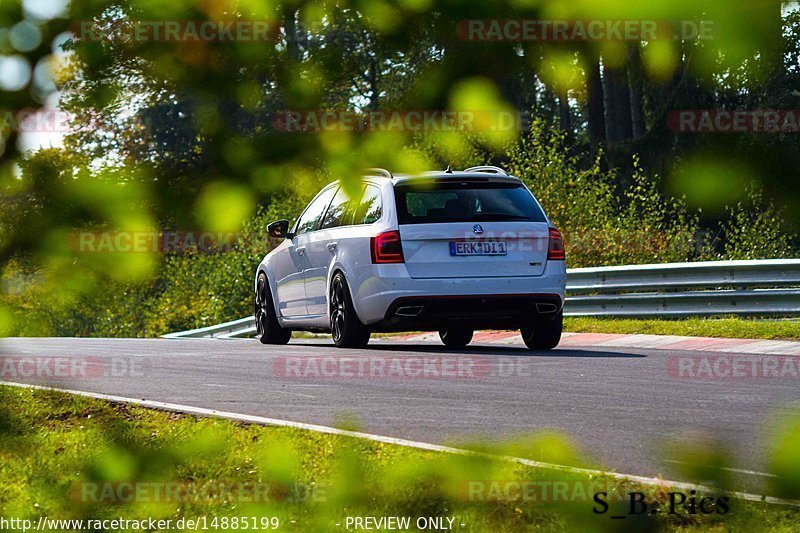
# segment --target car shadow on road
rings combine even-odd
[[[372,352],[400,352],[423,353],[443,355],[486,356],[504,356],[529,358],[533,357],[550,359],[555,360],[559,358],[644,358],[648,356],[640,354],[566,348],[558,348],[552,351],[542,350],[530,350],[524,347],[512,346],[491,346],[471,345],[461,349],[449,349],[441,345],[422,343],[418,344],[382,342],[370,343],[367,349],[363,350],[352,349],[344,350],[337,348],[331,344],[311,341],[302,343],[320,348],[327,348],[338,351],[345,355],[368,355]]]

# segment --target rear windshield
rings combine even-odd
[[[395,192],[399,224],[410,224],[491,221],[517,221],[546,222],[545,215],[526,188],[520,184],[488,183],[438,183],[424,182],[417,184],[406,185],[402,184],[395,186]]]

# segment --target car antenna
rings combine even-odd
[[[444,173],[448,174],[452,174],[451,166],[449,165],[447,165],[447,167],[444,172]]]

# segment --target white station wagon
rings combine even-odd
[[[552,349],[560,342],[566,279],[565,255],[561,233],[551,224],[538,201],[519,179],[496,167],[481,166],[458,172],[449,170],[415,175],[393,175],[384,169],[372,169],[362,180],[361,194],[351,199],[338,182],[329,184],[318,193],[291,228],[286,220],[275,221],[267,227],[270,236],[284,241],[264,257],[257,269],[255,287],[255,314],[258,338],[264,344],[286,344],[293,330],[330,332],[337,347],[364,347],[373,331],[403,331],[438,330],[443,344],[457,349],[470,343],[475,329],[519,329],[529,349]]]

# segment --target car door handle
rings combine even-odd
[[[295,250],[298,255],[304,255],[306,250],[306,247],[304,246],[302,247],[296,247]]]
[[[326,246],[329,251],[334,252],[337,247],[338,242],[331,242],[326,245]]]

